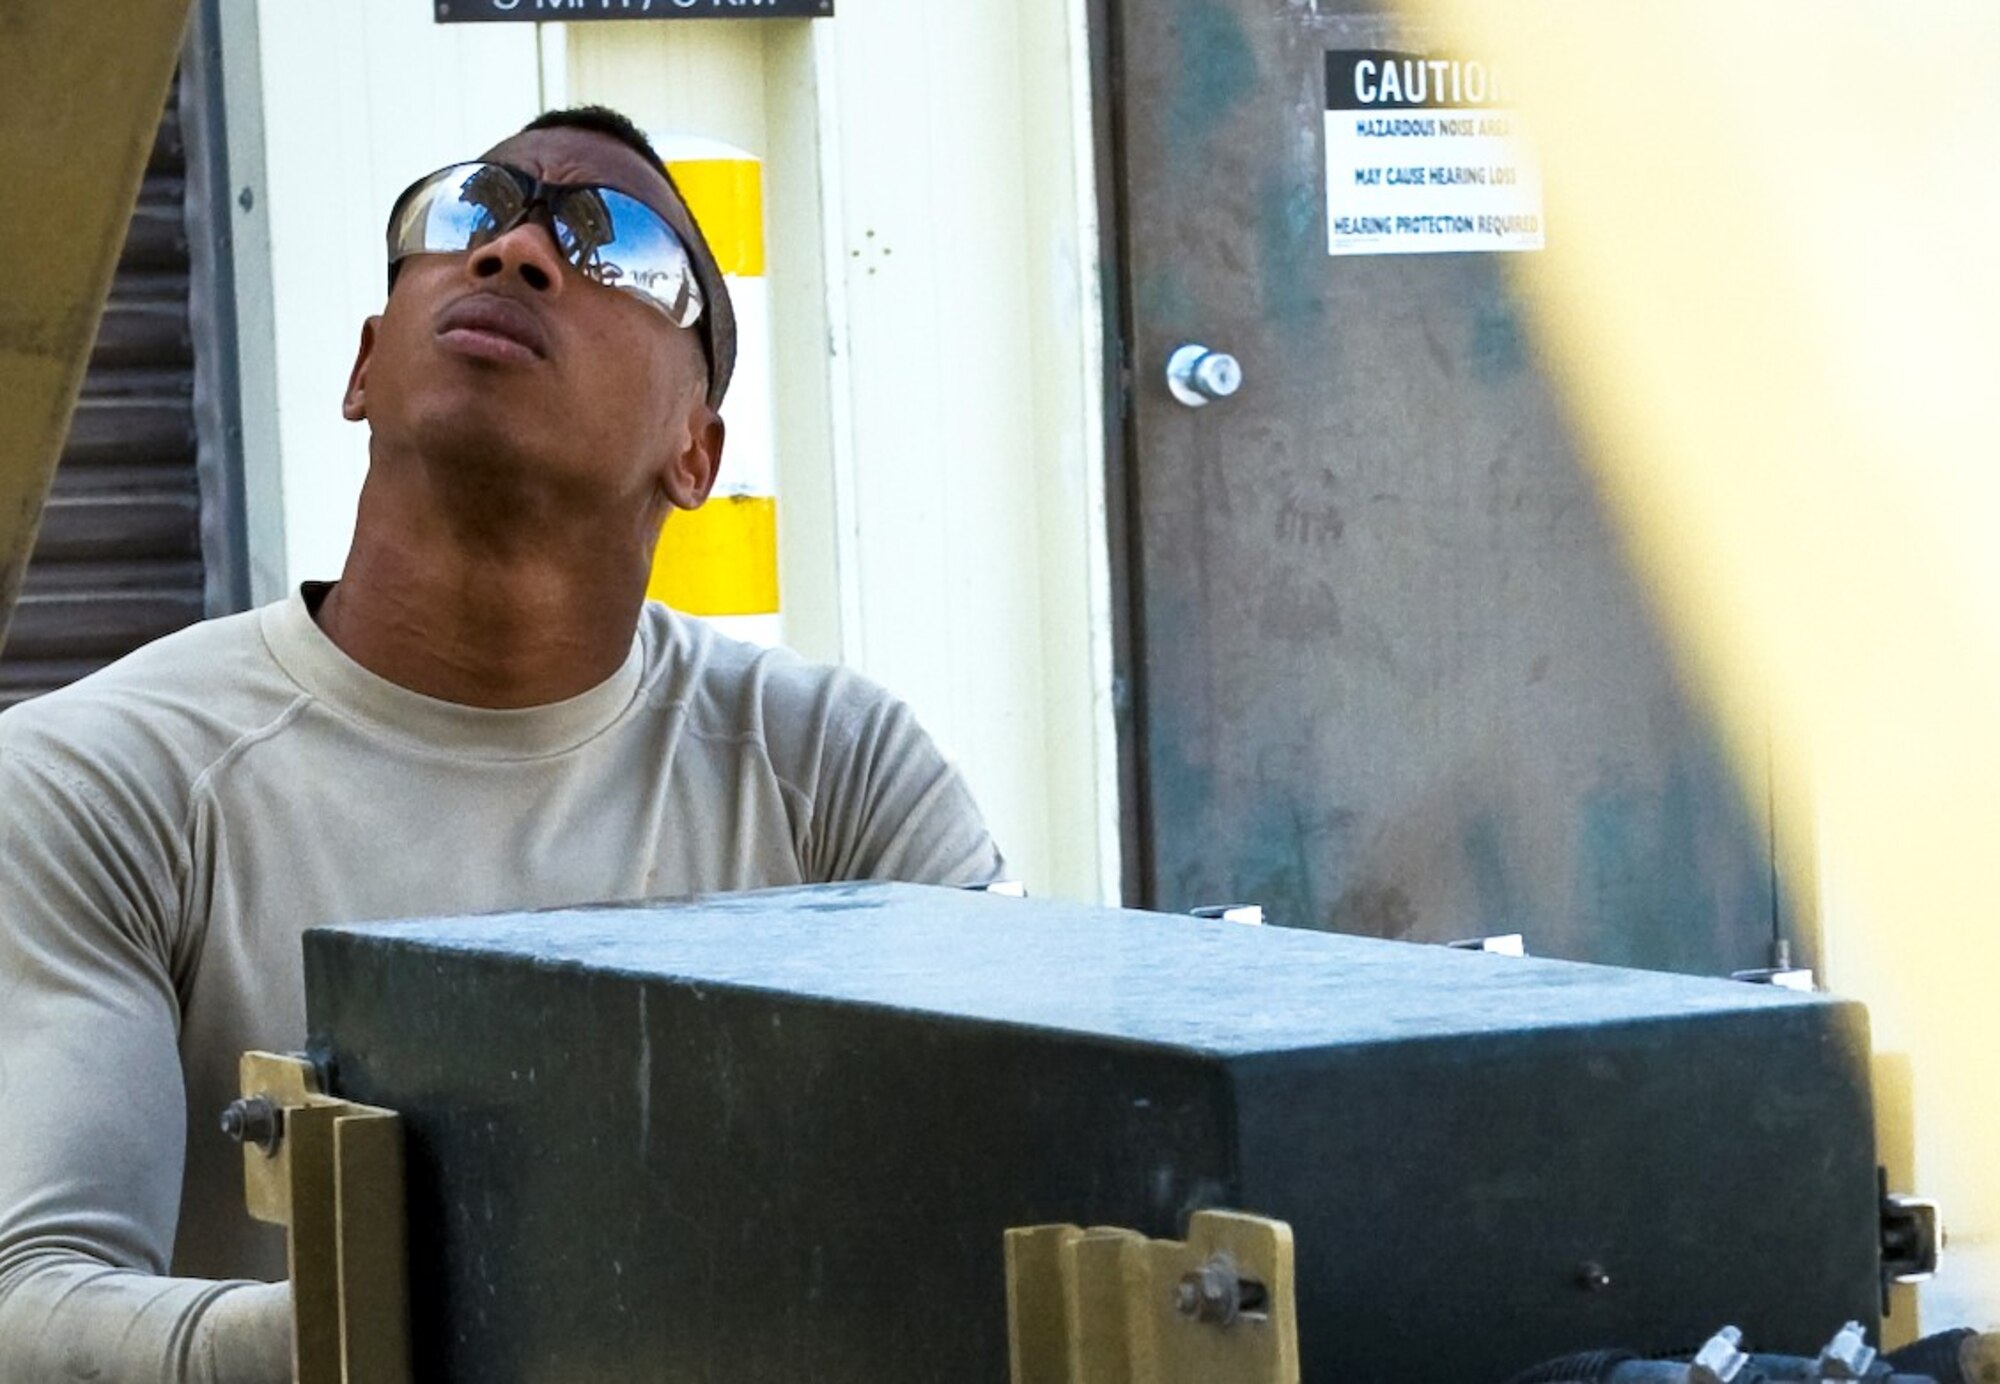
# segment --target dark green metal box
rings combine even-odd
[[[1002,1230],[1051,1221],[1121,1225],[1173,1237],[1197,1207],[1237,1207],[1290,1221],[1296,1235],[1301,1347],[1307,1381],[1478,1384],[1578,1347],[1689,1348],[1730,1321],[1759,1349],[1811,1353],[1847,1318],[1873,1323],[1878,1309],[1878,1207],[1863,1012],[1857,1005],[1738,983],[899,885],[853,884],[643,905],[320,929],[305,942],[312,1045],[342,1096],[399,1109],[408,1120],[417,1377],[456,1384],[602,1380],[889,1384],[1007,1379]]]

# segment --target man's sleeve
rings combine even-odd
[[[0,1384],[87,1380],[102,1384],[283,1384],[291,1378],[288,1287],[166,1279],[180,1197],[187,1113],[177,1042],[179,1006],[173,981],[174,928],[180,915],[172,824],[137,791],[55,758],[30,757],[0,744]]]
[[[947,762],[906,705],[868,681],[844,671],[834,676],[821,705],[820,752],[805,862],[809,879],[820,881],[878,879],[957,886],[991,883],[1004,877],[1005,864],[962,777]]]

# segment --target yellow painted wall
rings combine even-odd
[[[2000,907],[1989,868],[2000,833],[2000,459],[1991,401],[2000,370],[2000,267],[1990,229],[2000,221],[2000,180],[1984,175],[2000,138],[2000,10],[1986,0],[1861,5],[1799,0],[1404,0],[1449,45],[1504,64],[1530,123],[1545,180],[1549,249],[1513,260],[1632,552],[1750,775],[1772,745],[1781,843],[1793,874],[1820,878],[1825,980],[1868,1004],[1885,1079],[1883,1148],[1921,1191],[1944,1202],[1953,1241],[1942,1275],[1921,1293],[1924,1329],[2000,1322],[2000,1005]]]

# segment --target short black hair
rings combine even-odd
[[[733,373],[736,353],[735,318],[727,286],[701,228],[666,163],[638,125],[621,112],[602,105],[591,104],[547,111],[525,124],[518,134],[550,129],[581,129],[613,139],[643,156],[651,167],[658,170],[694,227],[695,243],[689,246],[697,278],[708,304],[696,327],[710,373],[709,403],[718,406]]]
[[[617,140],[643,156],[652,167],[660,170],[678,197],[680,192],[660,155],[640,128],[627,115],[606,106],[592,104],[548,111],[528,122],[519,132],[523,134],[543,129],[570,128],[591,131]]]

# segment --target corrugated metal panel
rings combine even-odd
[[[188,168],[177,97],[165,113],[4,651],[0,651],[0,708],[61,686],[204,616],[204,569],[194,390],[195,349],[189,314],[191,268],[186,208]]]

